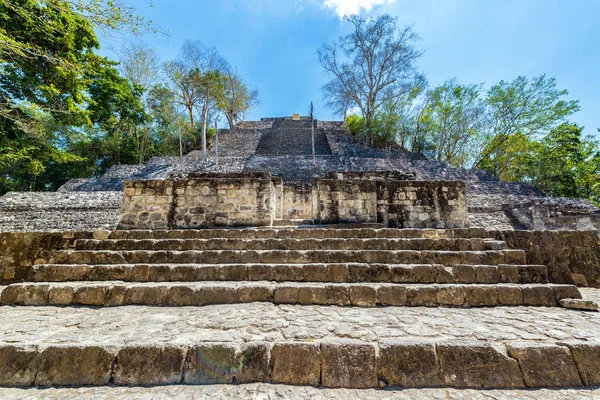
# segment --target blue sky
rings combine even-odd
[[[485,83],[486,87],[500,80],[511,80],[520,75],[531,77],[545,73],[557,79],[559,88],[570,90],[569,99],[580,100],[581,111],[572,116],[571,120],[586,127],[586,133],[595,134],[600,124],[600,0],[306,0],[127,0],[140,12],[169,35],[145,35],[139,38],[154,47],[163,61],[176,58],[184,39],[199,39],[207,45],[216,47],[239,71],[249,84],[260,89],[261,104],[252,111],[248,119],[306,113],[312,100],[315,104],[316,117],[320,119],[340,119],[323,107],[321,87],[326,80],[317,58],[317,49],[325,42],[331,42],[348,31],[348,24],[340,18],[342,14],[359,10],[365,16],[388,13],[398,18],[400,25],[412,25],[421,38],[417,46],[425,52],[418,64],[432,87],[454,76],[461,83]],[[115,37],[103,38],[104,50],[110,56],[110,47],[119,48]]]

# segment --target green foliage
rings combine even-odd
[[[600,144],[591,137],[582,137],[582,128],[574,124],[564,123],[554,129],[540,141],[539,149],[531,163],[532,179],[537,186],[549,195],[555,196],[588,198],[600,204]]]
[[[487,168],[494,176],[501,177],[504,167],[502,161],[510,138],[517,133],[530,137],[544,135],[561,123],[565,121],[568,116],[579,110],[578,101],[568,101],[563,99],[569,92],[565,90],[558,90],[555,78],[548,79],[543,75],[530,80],[521,76],[511,82],[502,81],[491,87],[485,100],[488,107],[490,125],[485,134],[481,153],[475,157],[474,167],[478,167],[483,163],[487,164]]]
[[[346,124],[351,134],[356,137],[359,137],[363,135],[365,131],[365,119],[358,115],[351,115],[346,118]]]

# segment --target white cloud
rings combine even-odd
[[[361,10],[369,11],[375,6],[393,2],[396,0],[324,0],[323,5],[335,11],[340,18],[351,15],[356,14],[360,14]]]

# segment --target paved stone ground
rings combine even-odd
[[[518,340],[553,342],[574,340],[600,341],[600,313],[541,307],[500,307],[475,309],[390,307],[374,308],[275,305],[267,303],[242,304],[168,308],[138,306],[107,308],[68,307],[0,307],[0,343],[55,344],[92,343],[110,345],[150,343],[187,344],[202,342],[293,341],[317,341],[331,339],[358,339],[370,342],[391,339],[415,339],[436,341],[450,339],[474,339],[492,342],[506,342]],[[600,301],[600,289],[582,289],[583,298]]]
[[[37,399],[54,400],[87,399],[125,399],[129,400],[150,399],[312,399],[372,399],[376,400],[391,399],[405,400],[430,399],[475,400],[524,400],[533,399],[556,400],[593,400],[600,399],[600,389],[528,390],[471,390],[437,389],[375,390],[329,389],[267,384],[248,384],[245,385],[175,386],[167,386],[147,388],[141,387],[109,387],[66,389],[0,389],[0,397],[5,400]]]

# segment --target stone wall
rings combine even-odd
[[[512,217],[515,222],[522,228],[530,230],[587,230],[600,229],[600,213],[595,212],[591,213],[587,210],[578,211],[566,209],[562,204],[549,202],[537,201],[532,201],[523,203],[504,206],[504,212]]]
[[[378,222],[387,227],[404,228],[460,228],[469,226],[466,193],[466,183],[458,181],[427,181],[397,180],[390,176],[380,177],[370,174],[346,174],[338,173],[331,176],[336,178],[316,179],[313,187],[316,192],[315,218],[325,223],[366,222]]]
[[[141,180],[137,181],[125,181],[125,186],[123,196],[123,202],[121,212],[121,220],[119,224],[119,229],[166,229],[172,227],[173,217],[171,210],[174,204],[175,181],[171,180]]]
[[[312,185],[305,183],[296,183],[296,184],[283,185],[283,193],[282,204],[284,212],[283,213],[283,219],[313,219],[314,215],[313,210]]]
[[[68,232],[61,233],[55,232],[0,232],[0,242],[1,246],[0,259],[0,284],[8,283],[21,280],[25,278],[30,268],[38,258],[49,258],[53,251],[60,249],[71,247],[76,238],[91,237],[91,234]]]
[[[522,249],[526,251],[528,264],[547,265],[551,282],[555,283],[570,284],[600,288],[600,233],[596,231],[530,231],[516,230],[514,231],[493,231],[488,234],[496,239],[506,241],[510,248],[517,249]]]
[[[240,173],[238,174],[190,174],[187,179],[175,180],[160,180],[126,181],[125,186],[121,221],[118,229],[171,229],[208,228],[218,226],[271,226],[276,213],[276,195],[275,186],[269,173]]]

